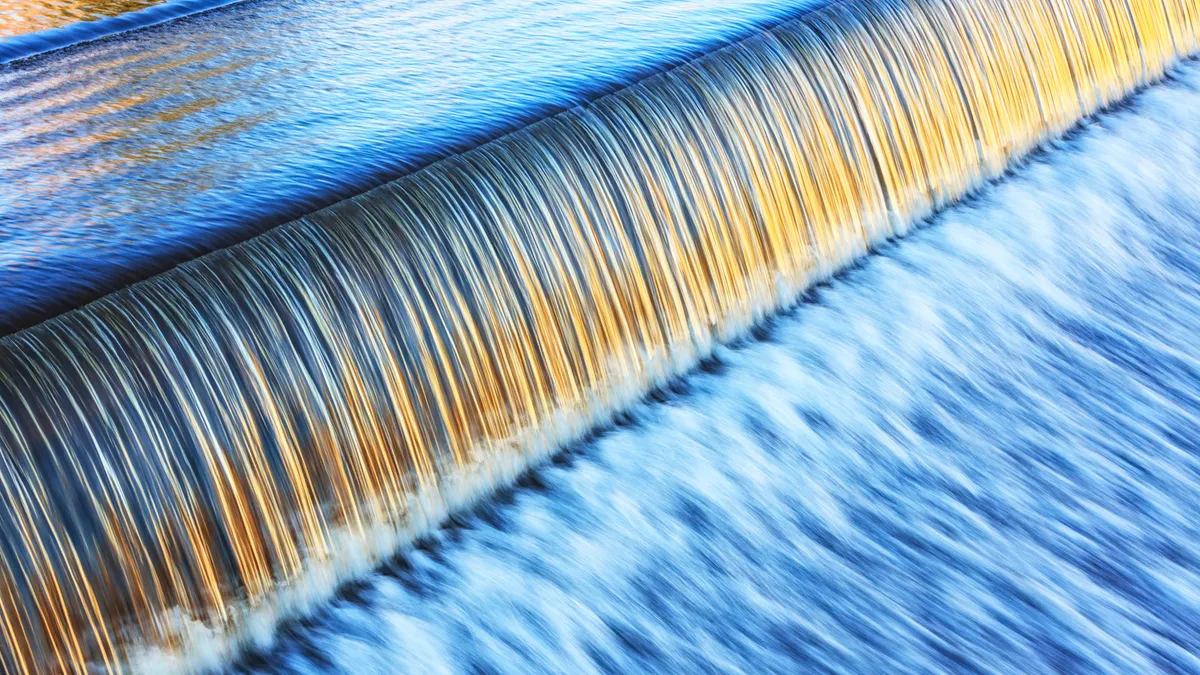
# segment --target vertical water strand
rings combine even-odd
[[[1200,46],[1200,9],[1188,0],[1164,0],[1164,4],[1167,8],[1168,19],[1176,48],[1176,52],[1182,56],[1195,53]]]
[[[259,627],[329,596],[338,582],[364,572],[403,542],[609,417],[820,280],[1005,170],[1037,144],[1165,72],[1172,62],[1200,48],[1200,6],[1193,0],[869,0],[824,8],[179,269],[0,343],[0,673],[150,670],[181,665],[206,641],[212,654],[228,652]]]

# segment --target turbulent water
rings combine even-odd
[[[0,335],[37,322],[223,245],[229,244],[572,105],[805,8],[807,0],[252,0],[0,67]],[[54,31],[4,39],[4,22],[59,7],[41,0],[0,0],[0,59],[95,32],[219,4],[225,0],[176,0],[106,22],[74,23]],[[111,13],[147,2],[62,1],[69,16]]]
[[[633,410],[623,425],[565,454],[509,492],[385,566],[313,619],[288,627],[278,645],[231,669],[236,673],[555,672],[1200,672],[1200,193],[1200,67],[1190,65],[1118,113],[1106,115],[985,193],[813,292],[806,300]]]
[[[448,515],[504,487],[514,475],[584,435],[846,265],[997,176],[1031,150],[1145,84],[1199,46],[1200,6],[1193,0],[868,0],[826,6],[280,227],[0,341],[0,665],[9,673],[194,669],[268,640],[278,621],[304,614]],[[973,379],[948,348],[935,368],[901,327],[872,329],[866,320],[853,320],[840,340],[815,332],[834,369],[853,365],[847,345],[877,336],[899,363],[861,362],[856,401],[902,437],[958,452],[956,429],[971,421],[932,410],[910,412],[913,435],[901,433],[891,397],[920,391],[881,380],[888,371],[940,377],[985,401],[996,367]],[[857,408],[837,412],[807,409],[793,413],[824,434],[850,433],[866,466],[882,468],[866,426],[837,417]],[[937,319],[932,300],[923,310],[899,302],[897,319],[924,320],[931,335],[969,335],[967,318],[994,305],[969,301],[960,327]],[[956,282],[960,297],[1003,260],[1048,275],[1056,267],[1014,257],[987,258]],[[1137,338],[1171,342],[1167,327],[1139,328],[1099,343],[1125,358]],[[770,455],[787,447],[775,413],[763,413],[754,435]],[[1077,247],[1101,247],[1103,215],[1088,214]],[[1099,340],[1091,326],[1055,315],[1062,335]],[[1127,364],[1160,385],[1185,360],[1176,344],[1174,370]],[[1015,370],[1021,361],[991,344],[975,356]],[[791,471],[763,469],[802,496],[813,486]],[[1067,347],[1045,340],[1025,358],[1052,359]],[[1014,289],[1025,312],[1037,310],[1036,285]],[[1031,374],[1015,372],[1013,385],[994,385],[1017,401]],[[1108,214],[1139,206],[1113,190]],[[1184,184],[1185,171],[1168,163],[1162,180]],[[962,473],[964,481],[999,480],[1003,473]],[[554,531],[566,541],[588,534],[585,526]],[[728,556],[713,533],[712,566]],[[914,468],[935,461],[916,450],[907,457]],[[768,366],[777,377],[802,373],[781,363]],[[863,514],[849,513],[843,527],[866,527]],[[1008,334],[985,321],[984,332],[996,341]],[[752,388],[783,406],[762,382]],[[684,462],[679,480],[702,465]],[[1154,172],[1135,174],[1152,188]],[[897,294],[914,287],[897,278]],[[1032,210],[1033,198],[1011,204]]]

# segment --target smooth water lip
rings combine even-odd
[[[166,3],[119,15],[91,21],[82,21],[51,29],[0,39],[0,65],[115,35],[152,26],[186,16],[202,13],[237,3],[243,0],[170,0]]]

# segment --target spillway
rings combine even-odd
[[[828,6],[234,246],[201,258],[60,318],[0,340],[0,663],[6,673],[187,669],[207,666],[267,631],[279,617],[304,611],[420,533],[597,425],[860,256],[1002,173],[1039,144],[1158,77],[1198,46],[1200,6],[1191,0],[874,0]]]
[[[540,466],[507,491],[452,519],[296,624],[283,627],[274,646],[253,651],[219,672],[240,675],[396,675],[400,673],[992,673],[1195,673],[1200,662],[1200,564],[1200,311],[1200,197],[1193,189],[1200,171],[1200,63],[1192,62],[1028,160],[1010,174],[806,294],[802,302],[768,319],[620,417],[618,422]]]

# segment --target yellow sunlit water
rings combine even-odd
[[[166,0],[0,0],[0,38],[16,36],[61,27],[81,21],[92,21],[136,11],[160,4]]]
[[[829,7],[200,260],[0,343],[0,605],[0,670],[6,674],[172,669],[219,658],[278,618],[329,596],[338,580],[362,573],[410,537],[606,419],[821,279],[1007,168],[1039,143],[1152,79],[1198,46],[1199,0],[872,0]]]

